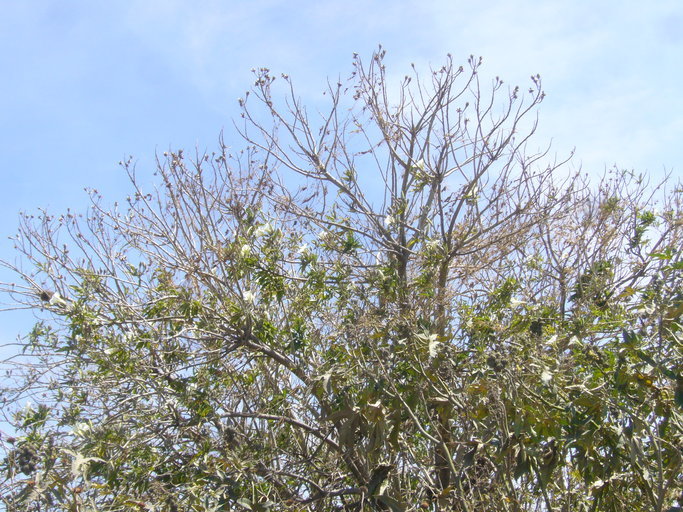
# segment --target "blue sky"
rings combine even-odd
[[[548,96],[540,109],[539,146],[553,140],[553,150],[563,157],[576,147],[574,163],[595,174],[612,165],[660,176],[666,170],[682,176],[683,148],[683,4],[678,0],[629,1],[490,0],[486,2],[434,0],[410,1],[395,0],[301,1],[136,0],[100,2],[76,0],[0,0],[0,67],[0,175],[4,186],[0,210],[0,259],[14,259],[7,237],[16,231],[18,211],[84,209],[87,203],[84,186],[96,187],[112,201],[126,196],[126,181],[116,162],[132,154],[141,170],[151,170],[154,154],[172,147],[214,149],[219,132],[225,127],[228,142],[240,143],[231,134],[231,120],[236,114],[237,100],[251,84],[250,68],[263,66],[291,75],[303,99],[317,100],[327,77],[348,76],[354,51],[367,58],[380,42],[387,50],[389,71],[401,78],[413,62],[420,68],[440,64],[448,52],[463,65],[470,54],[484,56],[483,76],[501,76],[509,84],[527,85],[529,75],[540,73]],[[29,316],[4,312],[0,317],[0,344],[31,328]],[[3,271],[0,281],[12,279]]]

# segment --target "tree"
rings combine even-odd
[[[107,207],[97,190],[87,213],[23,215],[16,243],[20,264],[4,263],[15,271],[20,282],[4,286],[14,299],[42,317],[24,341],[24,355],[9,367],[3,395],[5,419],[18,433],[4,440],[2,498],[8,510],[505,510],[668,510],[681,495],[683,376],[681,187],[668,182],[652,187],[643,177],[614,169],[596,184],[532,147],[536,109],[543,98],[540,77],[534,76],[527,92],[480,78],[480,60],[470,58],[466,68],[447,63],[423,77],[415,70],[395,87],[387,80],[382,49],[367,64],[356,56],[350,81],[330,84],[315,116],[300,101],[290,78],[257,69],[253,89],[240,101],[243,111],[238,128],[246,147],[233,151],[221,140],[218,152],[187,157],[180,149],[158,159],[156,190],[143,189],[131,160],[123,163],[133,191],[124,206]]]

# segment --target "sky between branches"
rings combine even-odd
[[[317,102],[328,78],[348,77],[354,51],[367,59],[380,43],[387,49],[389,71],[397,80],[410,71],[410,62],[423,70],[441,64],[449,52],[457,63],[465,64],[469,54],[484,56],[483,77],[526,87],[532,74],[540,73],[548,95],[540,110],[540,124],[536,141],[540,147],[552,141],[552,152],[562,159],[575,147],[574,165],[596,174],[613,165],[661,177],[667,171],[679,176],[683,159],[683,4],[678,0],[637,1],[495,0],[484,2],[449,0],[394,1],[376,0],[320,1],[136,0],[107,2],[46,0],[0,1],[0,62],[4,77],[0,84],[0,174],[4,185],[0,211],[0,259],[14,258],[8,237],[16,231],[18,211],[47,207],[54,212],[86,209],[85,185],[101,189],[111,201],[126,197],[126,181],[116,162],[132,154],[141,171],[152,169],[155,152],[176,148],[213,150],[220,130],[226,130],[226,143],[241,144],[232,134],[232,120],[237,114],[237,100],[252,83],[250,68],[264,66],[291,76],[304,102]],[[3,313],[0,345],[31,329],[31,315]],[[12,279],[4,270],[0,280]]]

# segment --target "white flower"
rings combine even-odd
[[[299,247],[297,251],[301,254],[306,254],[309,252],[309,248],[308,244],[304,243]]]
[[[390,215],[388,215],[385,219],[384,224],[388,227],[394,224],[395,222],[395,218]]]
[[[268,223],[267,223],[260,225],[254,232],[254,236],[256,237],[260,237],[267,234],[271,233],[273,229],[271,225]]]
[[[553,375],[552,374],[548,369],[544,369],[540,377],[543,384],[548,385],[552,379]]]
[[[253,304],[256,300],[256,295],[251,290],[247,290],[243,292],[243,298],[245,301]]]
[[[590,486],[591,489],[600,489],[607,483],[601,479],[598,479],[593,482],[592,483]]]
[[[71,431],[72,434],[77,437],[87,437],[92,428],[91,424],[88,422],[82,422],[75,425]]]
[[[479,193],[479,188],[477,184],[474,184],[471,188],[469,192],[465,195],[465,199],[470,202],[472,202],[478,199]]]
[[[423,159],[418,160],[420,161],[414,162],[414,167],[422,171],[424,171],[425,167],[425,163]]]
[[[246,257],[250,255],[251,253],[251,246],[248,244],[244,244],[241,248],[240,253],[242,257]]]
[[[428,345],[429,355],[431,359],[437,356],[441,344],[438,340],[437,342],[438,338],[436,334],[431,334],[428,339],[429,344]]]

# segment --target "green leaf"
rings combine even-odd
[[[396,500],[386,495],[381,495],[376,497],[376,500],[380,503],[388,507],[393,512],[405,512],[406,506],[401,504]]]
[[[374,468],[371,474],[370,479],[367,486],[368,488],[368,494],[371,496],[375,496],[380,490],[389,473],[395,466],[391,464],[381,464]]]
[[[253,510],[252,501],[246,498],[241,498],[237,500],[237,504],[238,504],[248,510],[252,511]]]
[[[683,408],[683,378],[679,377],[677,381],[677,385],[676,387],[674,396],[675,402],[680,408]]]
[[[514,478],[518,479],[525,474],[529,472],[530,468],[530,460],[525,451],[524,446],[520,445],[520,449],[515,461]]]
[[[341,419],[345,419],[352,418],[358,414],[350,408],[344,408],[343,410],[336,411],[325,417],[325,421],[335,422]]]

